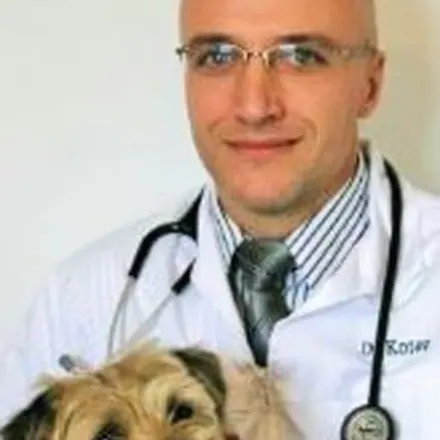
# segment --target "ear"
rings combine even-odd
[[[54,427],[56,413],[54,407],[54,400],[53,393],[49,390],[39,395],[23,410],[16,415],[5,427],[0,430],[0,437],[4,440],[24,440],[28,439],[37,440],[49,440]]]
[[[221,366],[217,356],[211,352],[196,348],[187,348],[173,351],[173,354],[179,358],[185,365],[190,375],[196,378],[206,389],[216,404],[216,410],[219,417],[223,418],[224,409],[226,400],[226,385]]]
[[[374,111],[377,107],[380,100],[384,79],[384,74],[386,61],[385,54],[381,52],[377,52],[369,62],[366,84],[365,90],[362,97],[362,101],[359,107],[358,114],[358,118],[368,118]]]

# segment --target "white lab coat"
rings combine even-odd
[[[390,231],[390,210],[389,187],[380,155],[372,149],[371,201],[370,205],[371,227],[339,271],[323,284],[302,308],[276,325],[270,342],[269,365],[284,379],[289,398],[286,404],[306,438],[311,440],[338,439],[342,420],[350,410],[366,402],[371,368],[371,343],[374,339],[379,299],[384,276]],[[105,238],[64,263],[38,297],[21,336],[2,357],[0,363],[0,423],[26,402],[32,392],[30,387],[40,372],[62,373],[57,363],[62,353],[78,355],[95,366],[104,360],[109,327],[125,278],[126,271],[141,237],[162,218],[139,223]],[[404,211],[402,252],[388,339],[381,398],[397,422],[399,440],[438,440],[440,436],[439,410],[440,406],[440,199],[416,189],[401,177],[404,194]],[[197,255],[190,285],[183,294],[169,302],[147,335],[171,346],[199,345],[246,361],[251,359],[225,277],[211,224],[207,220],[206,201],[202,201],[199,217],[199,246],[186,237],[167,236],[158,242],[143,271],[128,310],[128,334],[134,332],[170,292],[170,286]],[[185,205],[169,218],[180,214]]]

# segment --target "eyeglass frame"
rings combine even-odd
[[[226,37],[218,36],[207,36],[205,42],[203,37],[199,41],[182,44],[175,49],[175,52],[181,60],[186,55],[190,55],[193,47],[205,44],[229,44],[238,50],[244,63],[247,65],[251,58],[261,58],[266,68],[271,67],[270,58],[271,53],[278,48],[285,45],[315,44],[323,49],[328,50],[340,58],[340,62],[347,62],[357,58],[361,58],[365,56],[378,54],[378,48],[367,41],[365,43],[357,45],[350,45],[340,44],[333,42],[327,38],[323,37],[291,36],[263,50],[250,50]],[[335,64],[330,63],[327,67]]]

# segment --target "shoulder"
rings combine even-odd
[[[419,239],[420,250],[423,250],[426,257],[431,259],[435,256],[436,259],[440,258],[440,195],[422,188],[410,182],[406,179],[403,179],[404,200],[406,217],[411,219],[410,223],[415,230],[409,232],[417,235]]]
[[[369,150],[371,161],[371,170],[372,181],[375,182],[372,186],[377,191],[373,195],[384,225],[386,225],[386,229],[390,234],[391,222],[389,219],[389,201],[392,196],[389,179],[387,175],[385,164],[388,163],[398,176],[398,183],[402,191],[403,199],[402,238],[408,249],[413,253],[426,254],[424,257],[438,249],[440,255],[440,195],[421,187],[413,182],[405,172],[397,167],[391,165],[383,155],[374,147]]]
[[[404,186],[405,201],[408,209],[413,210],[418,214],[421,228],[424,233],[428,234],[437,230],[440,231],[440,194],[437,194],[424,189],[404,179]]]

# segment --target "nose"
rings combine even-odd
[[[247,125],[260,126],[272,123],[282,118],[285,112],[279,85],[274,76],[268,69],[259,57],[252,57],[237,76],[235,87],[235,95],[234,110],[236,118],[242,123]]]

